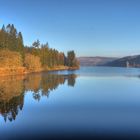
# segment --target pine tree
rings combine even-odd
[[[20,31],[17,36],[17,47],[18,53],[19,51],[21,55],[24,60],[24,47],[22,33]]]
[[[69,67],[73,67],[74,65],[75,56],[75,52],[73,51],[69,51],[67,54],[67,64]]]
[[[38,39],[37,41],[33,42],[32,46],[35,48],[39,48],[40,44],[40,41]]]
[[[3,23],[2,30],[4,32],[6,32],[5,25]]]

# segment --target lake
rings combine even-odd
[[[138,138],[140,134],[140,69],[132,68],[91,67],[81,67],[80,70],[72,71],[61,71],[45,73],[36,73],[23,76],[10,76],[0,77],[0,139],[4,140],[11,139],[51,139],[72,139],[76,138],[85,139],[101,138],[99,139],[110,138]]]

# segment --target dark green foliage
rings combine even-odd
[[[72,67],[78,67],[79,65],[79,63],[76,58],[75,52],[72,50],[73,51],[68,51],[66,61],[67,66]]]
[[[74,65],[75,54],[74,51],[69,51],[67,54],[67,65],[71,67]]]
[[[47,68],[49,67],[50,68],[58,66],[64,66],[65,62],[65,56],[63,52],[60,52],[55,49],[49,48],[49,47],[48,43],[40,45],[39,46],[41,47],[34,47],[37,45],[33,45],[37,43],[34,42],[32,46],[31,47],[27,47],[26,45],[25,50],[26,51],[24,52],[29,53],[33,55],[41,57],[40,58],[40,62],[41,60],[42,67]]]
[[[17,51],[20,52],[20,55],[21,53],[23,60],[25,56],[24,51],[23,39],[22,34],[20,31],[17,36]]]

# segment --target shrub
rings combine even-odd
[[[25,54],[25,59],[24,63],[26,68],[29,70],[37,70],[41,68],[41,64],[40,59],[38,56],[35,56],[31,54]]]
[[[2,49],[4,50],[0,50],[0,67],[5,68],[3,67],[13,68],[18,67],[22,67],[23,65],[23,61],[21,56],[20,53],[8,50],[9,49]]]

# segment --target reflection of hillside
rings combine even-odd
[[[31,75],[27,75],[25,81],[24,79],[25,90],[29,91],[30,90],[36,93],[37,92],[38,92],[40,87],[38,86],[40,86],[41,78],[42,77],[41,74],[29,74]]]
[[[7,102],[11,99],[16,96],[18,96],[22,93],[24,89],[23,82],[24,76],[8,76],[6,77],[1,77],[0,80],[0,101],[2,101],[2,100],[6,102]]]
[[[0,84],[0,113],[4,118],[6,122],[7,119],[11,121],[16,119],[16,115],[17,115],[19,110],[23,110],[22,109],[24,102],[24,93],[29,90],[32,91],[33,97],[34,99],[39,101],[40,100],[42,96],[49,96],[50,91],[55,90],[58,86],[64,84],[67,80],[67,84],[70,86],[74,86],[75,82],[76,75],[72,74],[73,75],[66,75],[48,74],[43,73],[41,74],[32,74],[24,76],[15,76],[1,77]]]

